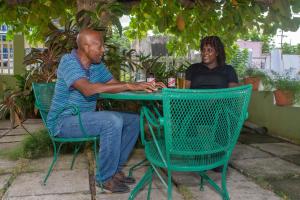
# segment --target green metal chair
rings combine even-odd
[[[76,106],[72,105],[69,106],[58,113],[62,113],[66,109],[72,108],[72,114],[78,116],[80,127],[85,136],[81,138],[68,138],[54,137],[47,125],[47,117],[50,107],[55,88],[55,83],[33,83],[32,86],[34,92],[35,100],[35,106],[38,108],[43,121],[47,129],[53,145],[53,153],[54,153],[52,162],[49,168],[46,176],[43,181],[44,185],[45,185],[48,178],[51,173],[59,155],[60,150],[63,144],[68,143],[76,143],[74,150],[73,157],[70,169],[73,169],[74,163],[77,155],[80,148],[84,143],[89,141],[93,142],[94,155],[96,160],[96,167],[97,165],[97,143],[98,137],[92,137],[88,136],[82,125],[81,118],[79,110]]]
[[[232,88],[208,90],[174,89],[163,89],[163,117],[157,117],[152,110],[144,106],[141,113],[145,118],[151,133],[151,138],[145,138],[142,134],[142,141],[145,146],[145,150],[146,158],[150,161],[150,166],[142,178],[130,194],[129,199],[134,199],[140,189],[149,183],[148,192],[148,199],[150,199],[152,181],[152,177],[155,172],[167,189],[168,199],[172,199],[172,188],[171,177],[172,171],[192,171],[197,172],[200,176],[200,190],[203,190],[203,186],[205,181],[214,187],[223,199],[230,200],[226,185],[227,166],[231,155],[240,133],[241,128],[247,116],[247,110],[251,94],[251,85]],[[220,188],[206,173],[206,171],[213,169],[222,166],[222,180]],[[164,168],[167,172],[167,183],[159,172],[158,168]],[[157,130],[160,130],[163,125],[164,133],[162,137]]]

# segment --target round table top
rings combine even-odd
[[[158,91],[150,93],[143,91],[132,91],[116,93],[101,93],[99,94],[99,98],[104,99],[109,99],[126,100],[162,100],[162,94],[161,90],[158,90]]]

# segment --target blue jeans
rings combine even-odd
[[[96,173],[96,182],[104,182],[110,179],[116,173],[120,171],[127,160],[135,144],[139,134],[139,115],[135,114],[109,111],[101,111],[97,112],[85,112],[81,113],[82,124],[89,136],[100,136],[100,147],[98,157],[98,170]],[[56,137],[74,138],[79,137],[83,137],[83,134],[80,129],[78,120],[78,116],[68,116],[63,119],[61,124],[59,133]]]

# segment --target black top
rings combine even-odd
[[[234,69],[231,65],[219,66],[213,69],[210,69],[205,65],[201,63],[195,63],[190,66],[186,71],[186,79],[192,82],[190,88],[193,89],[211,89],[224,88],[228,88],[230,82],[233,82],[238,83],[238,80],[237,75]]]

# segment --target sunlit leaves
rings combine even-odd
[[[230,1],[214,1],[200,0],[193,3],[187,3],[191,1],[172,1],[166,0],[152,1],[143,0],[131,11],[132,19],[130,24],[130,28],[126,33],[131,39],[144,38],[149,30],[156,30],[161,34],[171,36],[168,46],[169,52],[175,52],[182,55],[186,53],[189,48],[198,49],[200,39],[207,35],[217,35],[221,37],[227,46],[231,46],[234,41],[241,35],[245,34],[254,29],[263,30],[267,34],[275,34],[278,28],[294,31],[298,29],[300,24],[298,18],[292,18],[292,11],[299,11],[300,4],[295,0],[275,0],[270,3],[263,1],[232,0]],[[178,16],[182,17],[179,21]]]
[[[27,3],[22,3],[18,4],[8,5],[3,1],[0,5],[1,14],[0,12],[0,24],[4,23],[10,26],[11,30],[10,33],[14,33],[21,32],[26,35],[28,40],[32,42],[42,41],[49,30],[47,25],[54,19],[58,19],[65,24],[66,19],[70,17],[70,12],[73,16],[76,10],[76,1],[70,0],[60,1],[62,0],[52,0],[54,1],[46,0],[41,0],[37,1],[30,1]]]

